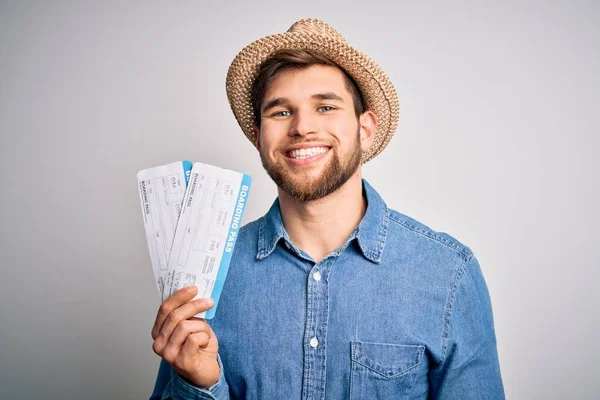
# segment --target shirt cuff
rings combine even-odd
[[[209,399],[216,400],[229,399],[229,391],[227,383],[224,376],[223,366],[219,354],[217,358],[219,364],[220,372],[218,381],[213,385],[207,389],[200,388],[190,383],[183,378],[173,369],[172,375],[172,395],[174,399]]]

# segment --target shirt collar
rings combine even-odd
[[[388,228],[388,208],[383,200],[367,181],[363,179],[363,195],[367,200],[367,209],[356,231],[350,238],[355,237],[364,257],[375,263],[380,263],[383,250],[385,245]],[[282,238],[288,242],[291,242],[283,224],[280,207],[278,199],[276,199],[267,213],[259,226],[258,237],[258,246],[257,259],[263,259],[270,255],[274,250],[278,242]]]

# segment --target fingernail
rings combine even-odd
[[[214,304],[214,300],[212,298],[208,298],[206,301],[207,305],[209,306],[213,306]]]
[[[189,292],[195,292],[197,290],[196,286],[190,286],[186,288]]]

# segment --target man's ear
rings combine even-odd
[[[255,125],[253,126],[254,144],[256,148],[256,149],[260,151],[260,134],[259,136],[260,130],[257,125]]]
[[[372,145],[377,127],[377,119],[375,114],[372,110],[367,110],[359,117],[359,121],[360,137],[361,147],[364,152],[368,151]]]

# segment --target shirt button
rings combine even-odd
[[[311,338],[310,342],[310,346],[314,348],[316,348],[317,347],[319,343],[317,338],[316,337],[312,337],[314,338]]]
[[[319,273],[318,271],[313,274],[313,279],[318,282],[320,281],[322,277],[321,276],[320,271]]]

